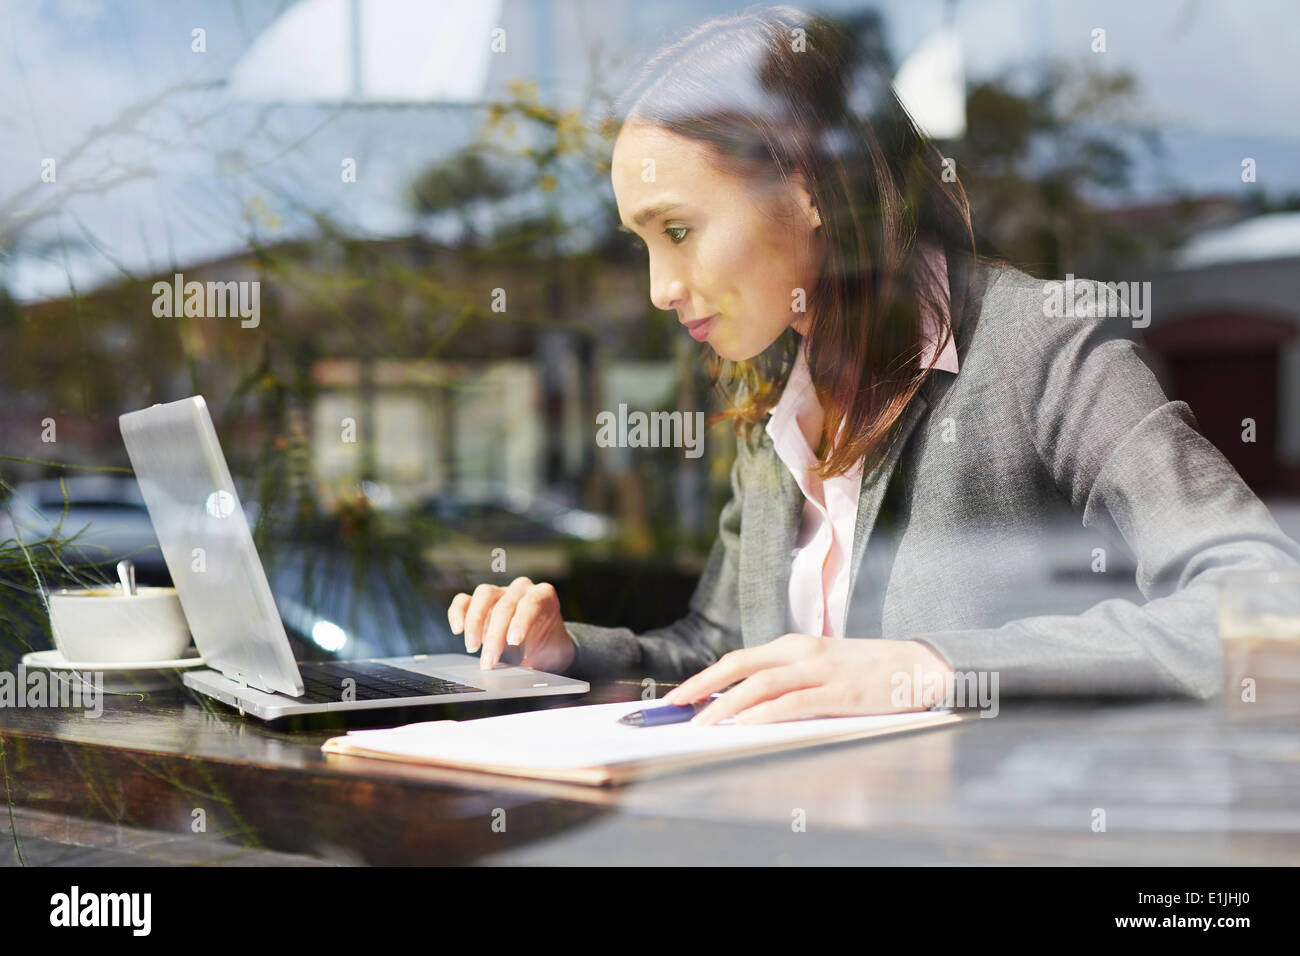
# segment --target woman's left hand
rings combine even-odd
[[[952,671],[942,657],[920,642],[877,639],[846,639],[790,633],[762,646],[731,651],[665,695],[663,703],[684,704],[706,699],[710,694],[730,688],[691,721],[702,726],[735,716],[738,723],[755,724],[814,717],[865,715],[925,710],[940,701]]]

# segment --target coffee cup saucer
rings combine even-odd
[[[25,668],[47,670],[56,678],[75,688],[97,681],[87,675],[98,674],[103,691],[114,693],[133,693],[174,689],[177,681],[174,671],[203,666],[204,661],[193,646],[181,658],[161,661],[121,662],[69,662],[58,649],[30,652],[21,658]]]
[[[120,673],[157,670],[187,669],[204,665],[204,661],[195,647],[191,646],[180,658],[158,661],[104,662],[69,662],[58,649],[31,652],[22,656],[22,664],[27,667],[38,667],[49,670],[64,671],[94,671]]]

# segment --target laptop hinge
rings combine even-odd
[[[237,673],[231,679],[236,683],[241,691],[246,690],[248,685],[242,674]],[[242,696],[236,696],[236,706],[241,717],[245,716],[245,712],[242,703]]]

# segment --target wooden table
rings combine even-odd
[[[1231,706],[1219,701],[1003,701],[997,718],[972,718],[956,726],[713,767],[606,790],[321,754],[321,741],[350,727],[444,718],[463,719],[531,707],[635,699],[640,685],[611,683],[582,697],[533,702],[490,702],[349,716],[347,725],[335,714],[272,727],[181,688],[108,698],[101,718],[89,719],[78,710],[0,709],[3,781],[13,811],[0,813],[1,861],[43,862],[74,846],[81,862],[116,862],[124,854],[148,862],[443,864],[786,864],[1009,863],[1157,865],[1295,864],[1300,855],[1300,701]],[[1093,829],[1104,810],[1105,832]]]

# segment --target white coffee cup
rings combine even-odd
[[[191,644],[191,634],[175,590],[170,587],[138,587],[136,595],[125,595],[119,587],[58,588],[47,593],[53,637],[57,648],[68,662],[128,663],[178,660]]]

